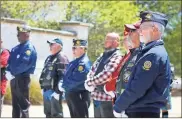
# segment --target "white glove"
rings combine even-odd
[[[55,92],[50,96],[53,97],[57,100],[59,100],[60,96],[60,95]]]
[[[8,80],[13,80],[11,79],[16,78],[12,75],[10,75],[12,74],[8,71],[7,70],[5,75]]]
[[[114,91],[107,91],[105,87],[105,84],[104,87],[104,92],[108,95],[110,95],[113,99],[115,96],[115,95]]]
[[[123,116],[121,115],[125,112],[118,113],[114,110],[113,109],[113,113],[116,118],[119,118]]]
[[[58,88],[61,92],[65,92],[65,90],[62,86],[62,85],[63,84],[61,80],[58,84]]]
[[[41,91],[42,96],[44,92],[42,88]]]
[[[88,86],[87,82],[85,82],[84,85],[85,89],[89,91],[89,92],[93,92],[95,90],[95,86]]]

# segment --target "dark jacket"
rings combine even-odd
[[[114,107],[115,112],[120,112],[125,110],[128,112],[155,112],[160,113],[160,108],[165,106],[167,101],[167,96],[163,93],[169,88],[171,77],[170,63],[168,55],[164,47],[164,44],[162,40],[157,40],[159,41],[154,41],[147,44],[146,45],[138,55],[133,71],[129,79],[129,81],[125,90],[121,95],[116,101]]]

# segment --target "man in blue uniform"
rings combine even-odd
[[[63,92],[58,90],[58,84],[61,79],[62,82],[66,67],[67,66],[69,62],[67,56],[62,53],[63,44],[61,39],[57,38],[52,40],[47,41],[47,43],[49,43],[51,55],[49,55],[45,61],[43,70],[42,71],[39,82],[40,82],[41,89],[43,90],[44,108],[44,112],[46,116],[46,118],[54,118],[63,117],[62,102],[62,96]]]
[[[89,117],[88,110],[90,103],[90,97],[89,92],[85,89],[84,84],[84,83],[87,78],[87,73],[89,72],[91,65],[91,63],[86,53],[87,47],[87,42],[86,40],[82,40],[76,39],[77,40],[73,40],[73,42],[74,46],[72,48],[75,59],[71,62],[69,64],[66,70],[66,72],[63,81],[62,87],[63,87],[65,91],[65,95],[68,107],[69,107],[70,114],[72,118],[82,118]],[[62,89],[60,88],[59,88],[60,90]]]
[[[144,118],[151,117],[149,118],[156,117],[154,118],[160,117],[160,108],[164,107],[166,105],[167,101],[167,96],[163,93],[169,88],[171,77],[170,63],[168,55],[164,47],[164,44],[162,40],[161,40],[163,33],[168,21],[165,15],[161,13],[149,11],[145,11],[140,13],[140,18],[142,19],[140,27],[140,40],[146,44],[146,45],[138,55],[136,61],[134,68],[133,66],[133,71],[131,75],[128,83],[126,88],[119,98],[117,99],[115,103],[113,112],[116,118],[117,117],[121,117],[124,112],[125,111],[128,117],[135,118]]]
[[[29,39],[30,33],[31,30],[29,26],[25,25],[21,26],[18,26],[17,29],[18,35],[17,33],[18,41],[21,43],[12,49],[11,51],[7,69],[10,73],[10,74],[14,76],[10,83],[11,87],[12,101],[12,106],[13,110],[12,115],[13,118],[17,118],[22,117],[22,118],[29,117],[29,113],[28,110],[30,106],[29,97],[29,90],[30,78],[30,74],[33,74],[36,66],[37,55],[36,51],[34,47],[31,43]]]

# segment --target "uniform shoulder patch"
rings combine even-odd
[[[26,55],[30,56],[31,54],[31,50],[26,50],[25,54],[26,52]]]
[[[150,69],[152,65],[153,64],[149,61],[145,61],[143,67],[144,70],[150,70]]]
[[[82,72],[84,69],[84,68],[81,64],[78,68],[78,71]]]

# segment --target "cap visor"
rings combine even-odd
[[[50,43],[48,44],[52,43],[56,43],[56,42],[49,40],[47,40],[47,43]]]
[[[132,24],[125,24],[125,28],[126,27],[130,29],[138,29]]]

